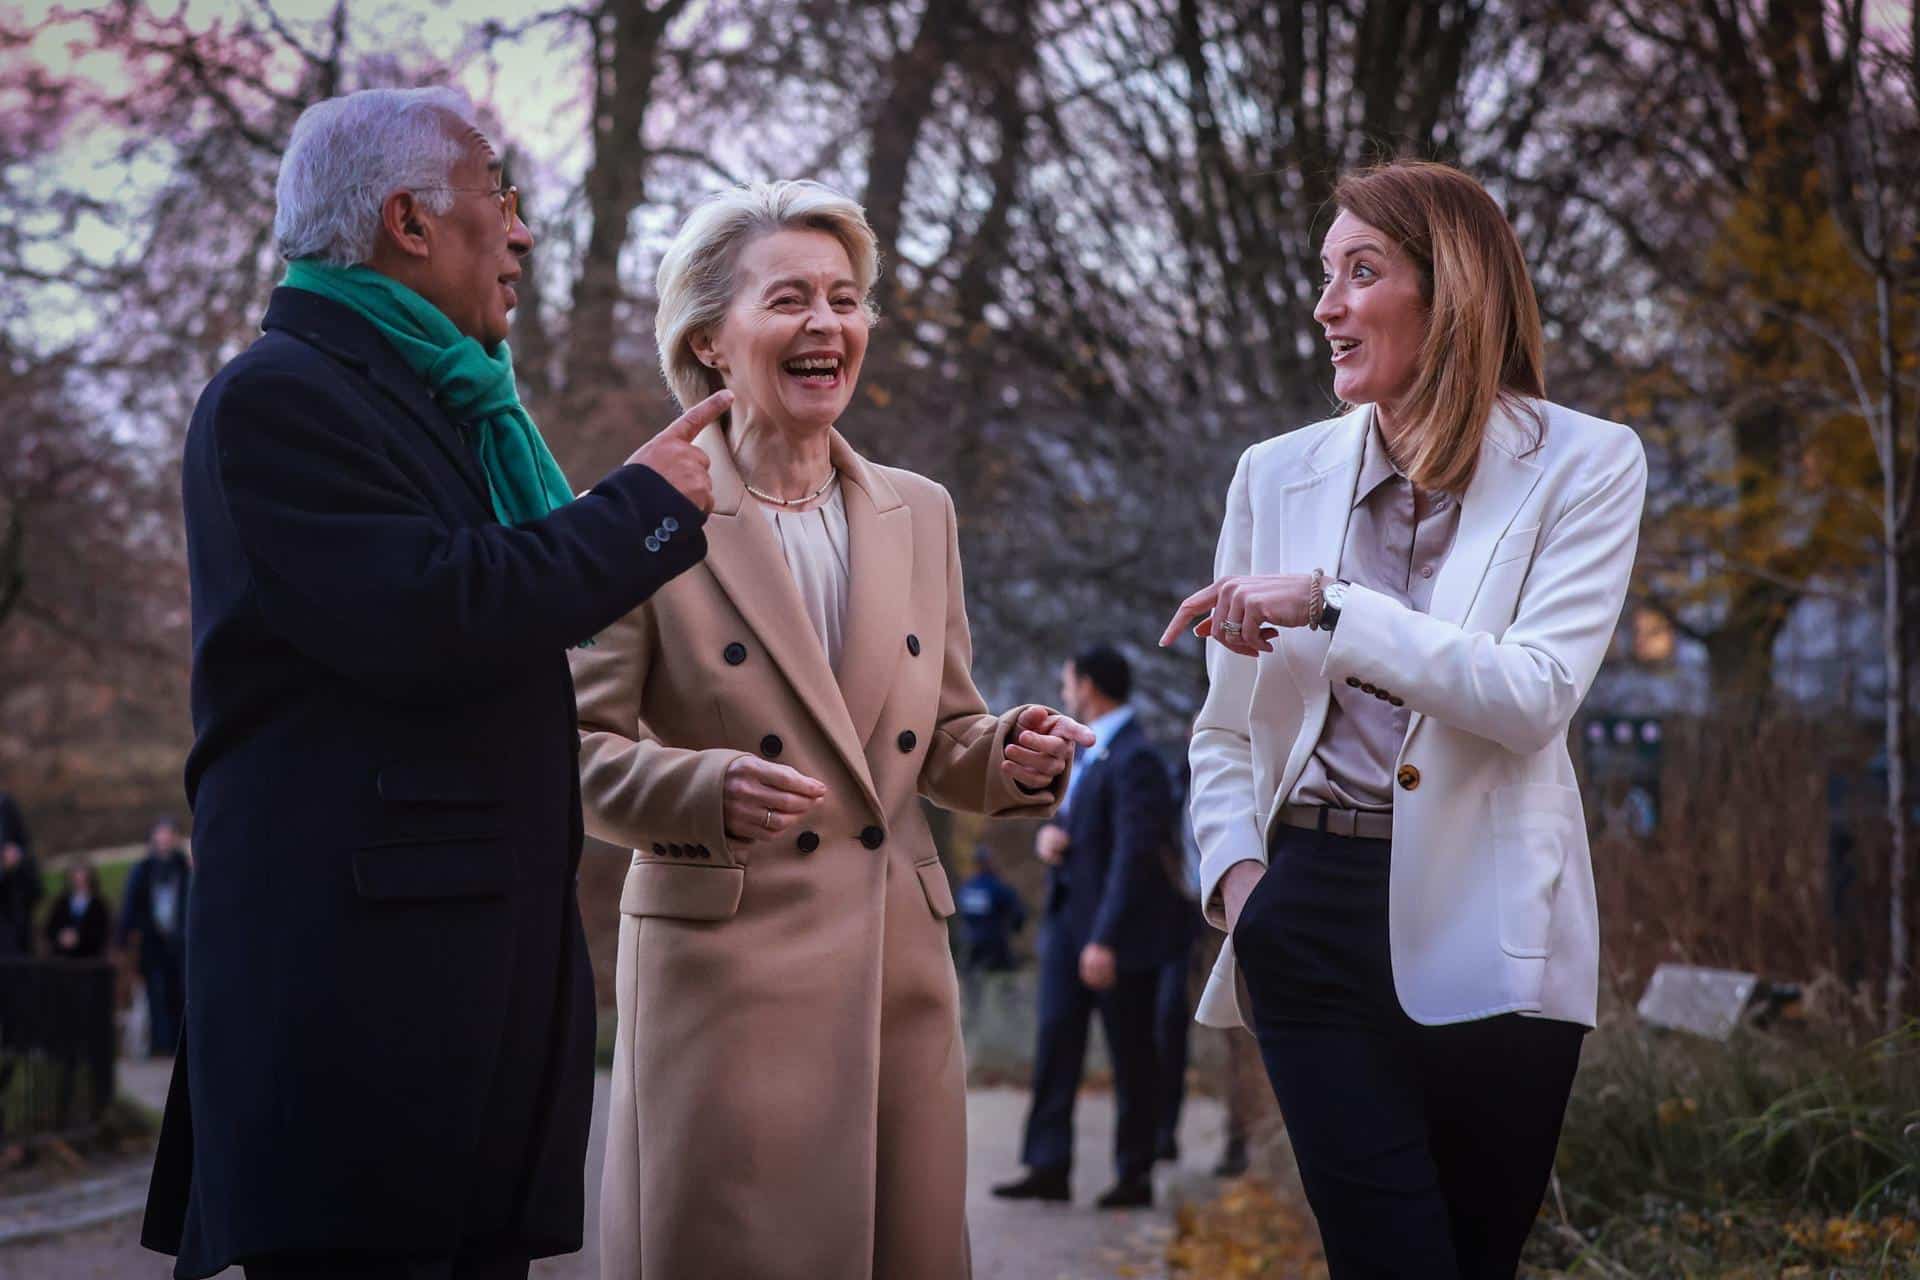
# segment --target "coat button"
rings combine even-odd
[[[917,745],[917,736],[913,731],[907,730],[899,734],[897,741],[899,749],[902,753],[911,753]]]
[[[657,856],[666,856],[666,847],[661,843],[654,843],[652,846],[652,852]]]
[[[860,839],[862,844],[870,850],[876,850],[883,844],[885,836],[883,830],[877,826],[868,826],[861,832]]]
[[[777,735],[769,734],[762,738],[760,745],[760,750],[763,755],[770,759],[779,757],[783,749],[783,742]]]
[[[810,854],[818,848],[820,842],[818,834],[809,830],[800,833],[797,840],[797,849],[803,854]]]
[[[681,528],[680,524],[675,517],[669,516],[663,518],[660,527],[670,534],[678,532]]]
[[[1358,677],[1349,676],[1346,681],[1348,686],[1354,688],[1360,688],[1362,683]]]
[[[1360,686],[1363,692],[1370,695],[1376,695],[1378,692],[1377,687],[1369,683],[1364,683]]]
[[[649,535],[645,540],[645,544],[646,550],[652,553],[657,553],[660,549],[661,545],[659,539],[655,536]]]
[[[1391,696],[1387,699],[1391,705],[1397,708],[1405,705],[1404,700],[1397,696]]]
[[[1402,789],[1410,791],[1417,789],[1420,783],[1421,777],[1420,771],[1412,764],[1401,765],[1397,772],[1397,782]]]
[[[723,652],[724,659],[728,665],[737,666],[745,662],[748,656],[746,647],[738,641],[727,645]]]
[[[697,857],[704,859],[710,858],[711,855],[709,847],[702,844],[697,846]]]
[[[906,641],[907,647],[910,654],[915,657],[920,656],[921,650],[921,643],[916,634],[908,634]]]

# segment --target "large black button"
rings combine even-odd
[[[727,645],[723,653],[724,660],[730,665],[737,666],[745,662],[748,655],[746,647],[738,641]]]
[[[861,832],[860,839],[862,844],[870,850],[876,850],[883,844],[885,836],[883,830],[877,826],[868,826]]]
[[[666,849],[663,843],[654,843],[652,846],[652,852],[657,856],[666,856]]]
[[[808,830],[800,833],[797,840],[797,846],[799,851],[804,854],[810,854],[818,848],[820,842],[819,837],[815,832]]]
[[[900,733],[897,739],[899,750],[903,753],[911,753],[917,745],[917,737],[913,731],[908,730]]]
[[[909,634],[906,641],[907,647],[910,655],[917,657],[921,654],[921,643],[917,635]]]
[[[769,759],[776,758],[780,755],[783,749],[783,742],[777,735],[769,734],[762,738],[760,746],[761,753]]]

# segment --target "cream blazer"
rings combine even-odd
[[[1567,742],[1568,728],[1614,637],[1632,569],[1646,484],[1645,452],[1631,429],[1543,401],[1530,403],[1545,418],[1545,442],[1532,449],[1532,426],[1500,407],[1489,422],[1474,478],[1462,499],[1459,531],[1424,615],[1366,588],[1352,587],[1334,633],[1283,628],[1270,652],[1253,660],[1208,643],[1209,689],[1191,745],[1191,815],[1202,854],[1201,889],[1210,922],[1226,927],[1217,887],[1229,868],[1244,859],[1264,863],[1272,825],[1319,739],[1335,681],[1348,680],[1403,699],[1413,713],[1396,764],[1389,926],[1393,973],[1402,1007],[1417,1023],[1450,1023],[1515,1011],[1593,1025],[1597,994],[1599,933],[1586,827]],[[1362,409],[1255,445],[1244,452],[1231,483],[1214,569],[1219,576],[1337,570],[1372,410]],[[1198,1021],[1221,1027],[1245,1022],[1230,940],[1200,1000]]]

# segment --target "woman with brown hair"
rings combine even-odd
[[[1598,929],[1585,825],[1565,737],[1614,634],[1630,576],[1645,488],[1645,454],[1632,430],[1545,401],[1540,315],[1517,238],[1496,203],[1471,177],[1444,165],[1400,162],[1346,176],[1335,189],[1338,214],[1323,240],[1324,289],[1314,315],[1328,339],[1342,416],[1251,446],[1232,479],[1212,584],[1184,601],[1161,643],[1199,617],[1211,684],[1192,743],[1192,804],[1208,918],[1231,935],[1199,1008],[1202,1022],[1252,1027],[1285,1117],[1333,1277],[1510,1278],[1546,1187],[1583,1036],[1596,1016]]]

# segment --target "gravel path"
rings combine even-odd
[[[976,1280],[1107,1280],[1161,1276],[1172,1202],[1186,1187],[1199,1187],[1221,1144],[1221,1109],[1209,1099],[1192,1099],[1182,1120],[1182,1167],[1160,1167],[1161,1207],[1150,1211],[1096,1213],[1089,1204],[1111,1178],[1112,1104],[1107,1094],[1088,1094],[1080,1105],[1073,1205],[1040,1205],[994,1200],[988,1187],[1020,1173],[1017,1153],[1027,1097],[1022,1089],[982,1089],[969,1095],[969,1207]],[[0,1248],[0,1280],[166,1280],[171,1260],[139,1249],[136,1239],[143,1176],[129,1180],[121,1173],[122,1191],[129,1212],[109,1222]],[[535,1264],[533,1280],[598,1280],[596,1193],[602,1155],[607,1078],[603,1072],[596,1085],[596,1121],[589,1161],[587,1247],[583,1253]],[[167,1064],[141,1064],[123,1067],[122,1089],[157,1107],[164,1096]]]

